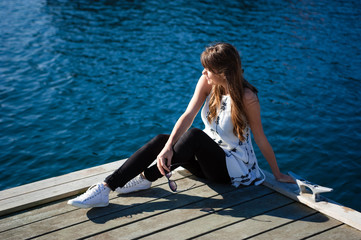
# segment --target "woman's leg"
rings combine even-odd
[[[165,135],[158,135],[135,153],[117,170],[111,175],[106,178],[105,183],[99,183],[90,187],[85,193],[75,198],[68,201],[68,204],[72,205],[76,207],[84,208],[97,207],[103,207],[109,205],[109,195],[110,189],[114,191],[118,187],[122,187],[130,180],[142,172],[152,163],[164,146],[169,136]],[[138,190],[145,189],[138,186]]]
[[[187,169],[196,176],[203,177],[219,183],[229,183],[230,181],[226,165],[224,150],[213,140],[205,133],[201,129],[193,128],[186,132],[173,147],[174,151],[172,162],[172,169],[182,166]],[[144,171],[145,175],[148,180],[153,181],[162,176],[159,171],[156,165],[154,165]]]
[[[109,205],[109,190],[114,190],[118,187],[122,187],[130,180],[139,174],[144,171],[146,178],[151,181],[154,181],[162,176],[155,164],[149,168],[148,167],[155,159],[164,146],[170,135],[158,135],[135,153],[117,170],[111,175],[107,177],[105,181],[106,185],[101,183],[94,185],[88,189],[86,193],[68,201],[68,204],[78,207],[84,208],[95,207],[103,207]],[[198,174],[216,182],[225,183],[230,182],[226,165],[224,151],[210,138],[202,130],[196,129],[191,129],[181,137],[174,147],[174,153],[172,161],[172,170],[179,166],[183,166]]]
[[[225,154],[222,148],[216,143],[205,133],[201,129],[193,128],[186,132],[178,141],[173,148],[174,149],[174,153],[172,161],[172,169],[182,166],[198,177],[204,177],[213,181],[221,183],[226,183],[230,182],[225,160]],[[150,167],[149,166],[156,158],[163,148],[169,137],[169,135],[158,135],[132,155],[122,166],[111,175],[104,180],[113,191],[118,187],[122,187],[130,180],[139,174],[144,171],[144,174],[147,180],[154,181],[163,176],[159,171],[156,164]]]
[[[131,156],[127,160],[122,166],[105,179],[105,181],[110,188],[114,191],[118,187],[122,187],[130,180],[148,168],[150,164],[154,161],[160,152],[163,148],[169,137],[169,135],[160,134],[151,140],[145,145],[138,150]],[[152,181],[152,180],[147,178],[148,180]],[[153,180],[155,181],[157,178]]]

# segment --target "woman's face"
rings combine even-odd
[[[201,72],[205,76],[208,83],[208,84],[213,85],[224,85],[226,84],[225,77],[224,78],[223,74],[216,74],[210,71],[206,68]]]

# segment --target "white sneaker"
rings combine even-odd
[[[129,181],[127,184],[122,187],[119,187],[115,189],[116,192],[122,194],[138,191],[148,189],[151,187],[152,182],[151,182],[144,178],[140,175],[138,175],[138,176]]]
[[[109,205],[109,198],[110,188],[105,186],[101,183],[100,183],[93,185],[83,194],[75,198],[68,201],[68,204],[76,207],[83,208],[101,207],[105,207]]]

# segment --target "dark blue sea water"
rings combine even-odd
[[[202,70],[199,56],[207,44],[214,41],[226,41],[235,45],[241,53],[246,78],[259,88],[264,129],[276,153],[280,167],[285,172],[292,171],[314,182],[334,188],[334,192],[324,196],[361,211],[361,3],[357,1],[329,1],[323,0],[279,1],[156,1],[26,0],[1,0],[0,6],[0,190],[125,158],[158,133],[169,133],[177,119],[187,106]],[[261,167],[270,169],[257,148],[257,154]],[[203,128],[198,116],[193,126]]]

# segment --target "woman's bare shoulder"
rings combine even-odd
[[[250,105],[250,104],[258,102],[258,98],[257,94],[253,92],[253,91],[248,88],[245,88],[244,90],[243,101],[245,105]]]
[[[198,85],[200,85],[202,92],[207,96],[209,95],[212,89],[212,85],[209,84],[204,75],[202,75],[199,80],[198,83]]]

